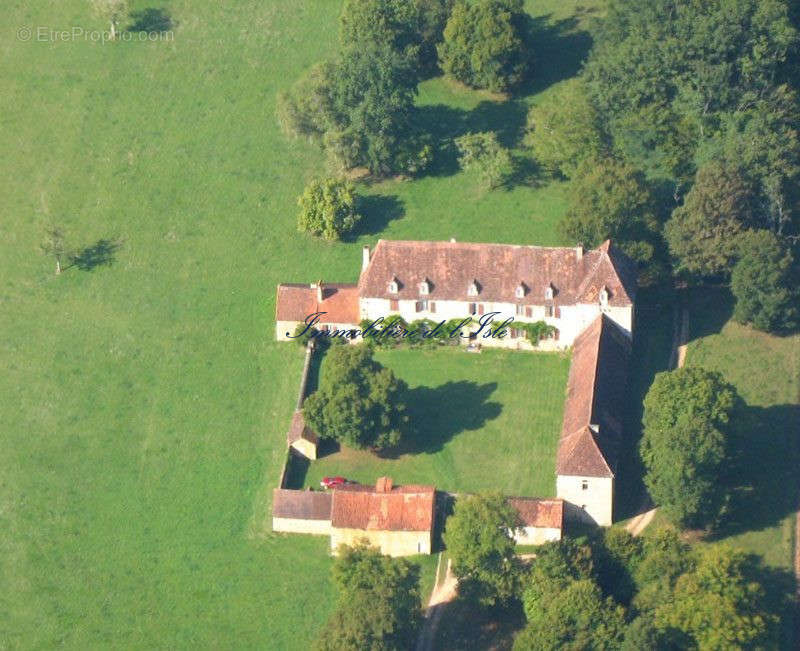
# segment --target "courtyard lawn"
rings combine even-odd
[[[324,173],[324,156],[307,141],[286,141],[274,119],[275,94],[334,51],[340,0],[243,0],[233,5],[208,1],[170,0],[164,8],[176,25],[170,41],[22,40],[14,36],[22,28],[103,30],[85,0],[54,3],[11,3],[3,14],[0,109],[0,193],[0,405],[0,646],[15,648],[307,648],[332,607],[326,539],[270,533],[269,499],[285,455],[285,433],[296,395],[303,352],[274,340],[274,288],[279,281],[356,280],[363,246],[385,236],[547,244],[559,243],[554,225],[565,209],[563,186],[538,181],[475,196],[471,177],[445,165],[429,178],[359,187],[373,195],[363,228],[354,242],[329,244],[296,233],[296,199],[307,180]],[[515,488],[552,493],[552,469],[518,468],[510,433],[499,430],[487,450],[498,461],[444,459],[479,430],[454,434],[438,453],[424,454],[454,478],[453,488]],[[528,2],[541,30],[537,82],[520,101],[528,103],[577,71],[575,56],[587,49],[564,22],[586,2]],[[422,85],[419,102],[441,107],[425,115],[472,113],[488,98],[436,79]],[[459,128],[503,129],[506,143],[517,146],[523,111],[512,101],[486,103]],[[495,368],[489,377],[464,372],[463,381],[499,385],[485,400],[504,409],[487,427],[501,422],[529,432],[531,412],[506,406],[520,402]],[[39,248],[46,224],[63,225],[70,249],[83,252],[82,263],[57,276]],[[430,379],[432,391],[453,379],[444,374]],[[489,468],[507,485],[487,485]],[[132,0],[134,11],[152,6],[142,0]],[[489,356],[468,361],[487,365]]]
[[[555,458],[562,417],[569,358],[567,354],[488,350],[475,354],[467,353],[461,347],[429,351],[404,349],[378,352],[375,357],[410,385],[409,407],[417,431],[406,452],[395,458],[382,458],[370,452],[345,448],[311,463],[306,476],[305,485],[318,487],[320,479],[327,475],[340,475],[362,483],[373,483],[380,475],[389,475],[399,484],[417,483],[434,485],[440,490],[463,492],[497,490],[514,495],[547,497],[555,495]],[[322,383],[325,379],[325,362],[322,363]]]

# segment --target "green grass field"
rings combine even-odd
[[[362,246],[382,236],[551,244],[559,241],[553,225],[565,208],[563,186],[522,186],[475,195],[469,176],[453,171],[412,182],[389,181],[364,189],[380,196],[361,236],[349,244],[326,244],[295,233],[295,199],[309,179],[323,172],[323,157],[313,145],[283,138],[274,119],[275,94],[334,49],[339,0],[244,1],[234,4],[174,0],[165,4],[176,25],[171,42],[21,41],[14,37],[20,27],[103,29],[82,0],[55,3],[11,3],[3,12],[0,66],[0,148],[0,256],[0,443],[0,647],[23,648],[169,647],[306,648],[331,608],[327,540],[268,533],[268,497],[284,457],[285,431],[294,402],[303,355],[294,347],[273,342],[274,286],[280,281],[355,280]],[[528,3],[543,18],[537,78],[523,105],[575,72],[586,41],[566,22],[579,2]],[[503,130],[508,143],[518,138],[523,111],[516,101],[485,104],[486,98],[433,79],[422,86],[419,103],[433,106],[427,117],[475,112],[459,129],[485,124]],[[45,224],[62,224],[75,251],[111,240],[110,264],[70,268],[57,279],[39,249]],[[136,0],[134,10],[151,6]]]
[[[736,387],[745,404],[740,426],[745,438],[743,454],[747,460],[741,482],[744,494],[736,501],[737,517],[721,538],[758,555],[775,567],[791,569],[794,544],[794,513],[797,508],[797,469],[800,464],[800,441],[797,436],[800,419],[800,336],[776,337],[754,331],[731,320],[732,301],[726,292],[701,293],[698,289],[690,304],[690,323],[691,341],[687,354],[687,364],[717,370]]]
[[[486,350],[479,354],[468,354],[461,348],[428,351],[414,350],[382,351],[375,357],[410,385],[409,406],[412,420],[417,430],[408,452],[392,459],[381,458],[369,452],[346,448],[311,463],[305,479],[306,485],[317,487],[321,478],[327,475],[340,475],[364,483],[372,483],[381,475],[391,475],[396,483],[434,484],[441,490],[464,492],[499,490],[508,494],[546,497],[555,495],[555,458],[562,417],[569,357],[558,353],[533,353]],[[324,383],[325,366],[323,362],[321,379]]]

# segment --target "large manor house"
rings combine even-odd
[[[276,337],[288,341],[296,328],[312,314],[321,313],[316,329],[351,330],[360,328],[359,323],[399,315],[408,323],[423,318],[438,321],[471,317],[476,323],[484,314],[495,313],[498,323],[513,315],[515,322],[532,323],[542,321],[553,327],[553,334],[535,345],[526,338],[524,330],[510,325],[506,338],[463,338],[465,343],[533,350],[573,349],[556,463],[556,499],[515,498],[526,544],[560,537],[562,519],[583,521],[607,527],[612,523],[617,463],[622,443],[626,385],[634,324],[636,277],[633,263],[608,240],[595,249],[469,243],[379,240],[373,251],[364,246],[358,284],[323,283],[278,285],[276,308]],[[338,527],[340,505],[360,498],[364,507],[351,511],[367,513],[373,501],[379,514],[387,499],[408,505],[411,495],[429,495],[434,487],[374,487],[359,488],[355,493],[382,493],[381,497],[346,495],[336,488],[331,497],[310,496],[313,492],[276,489],[272,518],[275,530],[330,534],[338,542],[361,533],[369,533],[379,519],[386,525],[393,518],[361,516],[363,527]],[[405,517],[402,506],[396,520],[398,538],[380,528],[365,536],[393,555],[429,551],[434,517],[426,499],[413,501],[425,504],[424,516]],[[317,437],[302,422],[302,413],[297,411],[290,429],[289,446],[313,459]],[[413,544],[395,546],[390,542],[409,535],[403,528],[404,521],[414,522]],[[317,523],[302,518],[312,512]]]

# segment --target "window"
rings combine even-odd
[[[522,283],[520,283],[517,287],[515,291],[515,294],[517,298],[522,298],[525,296],[526,290],[526,286]]]
[[[553,291],[553,287],[552,285],[548,285],[545,290],[545,299],[548,300],[552,300],[554,292]]]
[[[430,286],[429,281],[426,279],[420,283],[419,288],[419,293],[422,295],[428,295],[430,291]]]
[[[395,299],[390,299],[390,310],[393,311],[399,311],[399,301]]]
[[[434,313],[436,312],[436,306],[435,302],[431,301],[429,304],[429,312]]]
[[[582,490],[588,490],[588,480],[582,480],[581,485]],[[586,506],[582,507],[585,508],[585,507]]]
[[[476,303],[469,303],[468,310],[468,314],[472,315],[476,314]]]
[[[397,280],[398,279],[394,278],[390,281],[389,286],[389,292],[392,293],[398,293],[399,289],[399,285]]]
[[[525,309],[525,316],[530,318],[531,317],[532,317],[533,310],[531,306],[526,306]]]
[[[603,287],[599,294],[599,302],[601,306],[605,307],[608,303],[609,294],[607,288]]]
[[[416,312],[418,312],[427,311],[428,307],[428,301],[426,300],[421,300],[416,302]]]
[[[519,316],[523,315],[524,313],[524,306],[520,305],[516,305],[516,315]]]
[[[468,289],[468,295],[471,296],[477,296],[479,292],[478,282],[474,280],[469,286]]]
[[[478,315],[480,315],[484,314],[484,304],[478,304]]]
[[[546,305],[545,308],[545,316],[548,317],[553,317],[554,313],[554,307],[551,305]]]
[[[512,339],[514,339],[519,338],[520,334],[520,333],[519,329],[514,328],[510,328],[510,335]]]

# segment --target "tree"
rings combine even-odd
[[[782,0],[710,0],[703,2],[664,0],[645,0],[633,3],[626,0],[612,0],[595,36],[595,43],[585,69],[590,92],[598,109],[607,121],[616,146],[636,166],[651,175],[686,182],[692,177],[694,156],[700,141],[717,134],[722,114],[746,110],[755,101],[773,90],[796,46],[798,36],[787,13],[787,3]]]
[[[355,345],[333,346],[326,355],[322,386],[305,400],[303,407],[304,415],[310,426],[324,438],[331,438],[356,448],[370,448],[378,450],[395,446],[409,433],[410,425],[406,402],[407,386],[405,382],[397,378],[391,370],[383,367],[373,359],[371,347]]]
[[[595,580],[595,565],[592,548],[573,539],[564,539],[558,542],[545,544],[538,548],[525,582],[523,605],[528,623],[526,629],[516,638],[514,648],[519,651],[530,649],[618,649],[624,627],[624,609],[608,597],[604,597]]]
[[[643,174],[626,163],[612,158],[605,158],[598,160],[586,160],[579,167],[572,181],[568,210],[559,227],[567,239],[593,248],[609,237],[633,259],[641,265],[653,264],[659,238],[659,224],[655,212],[655,200]]]
[[[651,613],[659,606],[671,600],[674,587],[678,577],[693,566],[689,546],[680,538],[679,533],[673,526],[663,525],[648,530],[647,535],[642,537],[642,558],[631,569],[636,587],[636,593],[631,603],[637,611]]]
[[[108,21],[110,26],[110,35],[111,41],[115,39],[119,22],[128,12],[128,4],[127,0],[90,0],[94,12],[100,17]]]
[[[413,60],[420,73],[428,74],[434,71],[437,65],[436,46],[443,39],[443,32],[453,0],[346,0],[341,16],[340,41],[343,47],[353,44],[362,47],[368,44],[389,44],[397,51]]]
[[[418,173],[430,163],[432,150],[425,137],[416,126],[414,100],[417,91],[418,75],[412,59],[393,48],[391,43],[370,43],[363,45],[353,44],[343,49],[336,60],[316,66],[287,92],[279,94],[276,112],[279,122],[286,133],[293,136],[306,136],[324,147],[332,168],[340,171],[360,166],[366,167],[373,175],[393,172]]]
[[[525,142],[531,149],[539,165],[550,174],[559,174],[568,178],[574,177],[582,160],[602,158],[606,152],[606,136],[603,132],[600,117],[589,99],[582,77],[577,77],[560,84],[547,98],[531,107],[528,113]]]
[[[456,503],[453,515],[448,518],[443,538],[452,562],[452,569],[459,582],[459,593],[485,606],[504,605],[517,594],[521,576],[521,567],[515,552],[513,533],[518,528],[518,514],[500,494],[486,494],[459,498]]]
[[[751,577],[746,556],[741,552],[723,545],[711,545],[700,550],[696,568],[682,575],[677,581],[672,599],[655,611],[656,623],[662,628],[674,628],[689,635],[698,649],[702,651],[709,650],[759,648],[775,618],[764,605],[764,591],[762,586]]]
[[[328,179],[311,181],[297,201],[301,209],[298,218],[298,230],[322,237],[327,240],[336,240],[351,232],[362,217],[356,211],[356,197],[354,185],[349,181],[330,178]]]
[[[736,300],[734,318],[741,323],[750,324],[757,329],[770,332],[785,332],[796,328],[800,322],[798,307],[800,295],[797,290],[797,276],[791,253],[774,234],[764,229],[746,234],[740,241],[741,256],[733,269],[731,287]]]
[[[480,0],[470,3],[463,0],[457,0],[444,30],[444,40],[438,47],[441,66],[445,73],[470,86],[498,92],[511,89],[522,81],[528,69],[529,57],[523,37],[523,27],[524,13],[522,0]]]
[[[619,649],[625,631],[625,610],[608,597],[604,598],[600,589],[591,579],[581,579],[569,583],[543,603],[542,608],[529,616],[528,625],[514,641],[514,651],[548,651],[593,649],[610,651]]]
[[[725,495],[721,480],[727,454],[727,429],[738,400],[735,389],[717,373],[694,367],[685,367],[676,370],[657,374],[644,400],[643,429],[640,451],[646,470],[644,481],[653,498],[674,521],[683,526],[702,526],[713,522],[720,514]]]
[[[754,221],[755,195],[754,188],[734,166],[725,163],[711,162],[697,170],[695,181],[682,206],[675,209],[670,220],[665,224],[664,233],[672,256],[676,259],[675,271],[702,277],[720,277],[728,274],[737,256],[739,235],[752,226]]]
[[[421,597],[419,583],[419,566],[405,559],[394,559],[384,556],[364,543],[353,547],[341,546],[333,568],[333,578],[339,596],[336,609],[314,645],[320,651],[348,651],[355,649],[405,650],[413,647],[421,621]]]
[[[65,236],[62,228],[54,225],[46,228],[43,240],[40,246],[44,254],[48,256],[52,256],[55,260],[55,274],[58,275],[62,272],[62,258],[66,255]]]
[[[470,133],[456,139],[455,144],[459,152],[459,162],[463,169],[468,170],[474,169],[478,171],[483,187],[487,189],[492,189],[505,184],[513,172],[513,163],[509,151],[500,145],[495,132],[483,132],[481,133]]]

